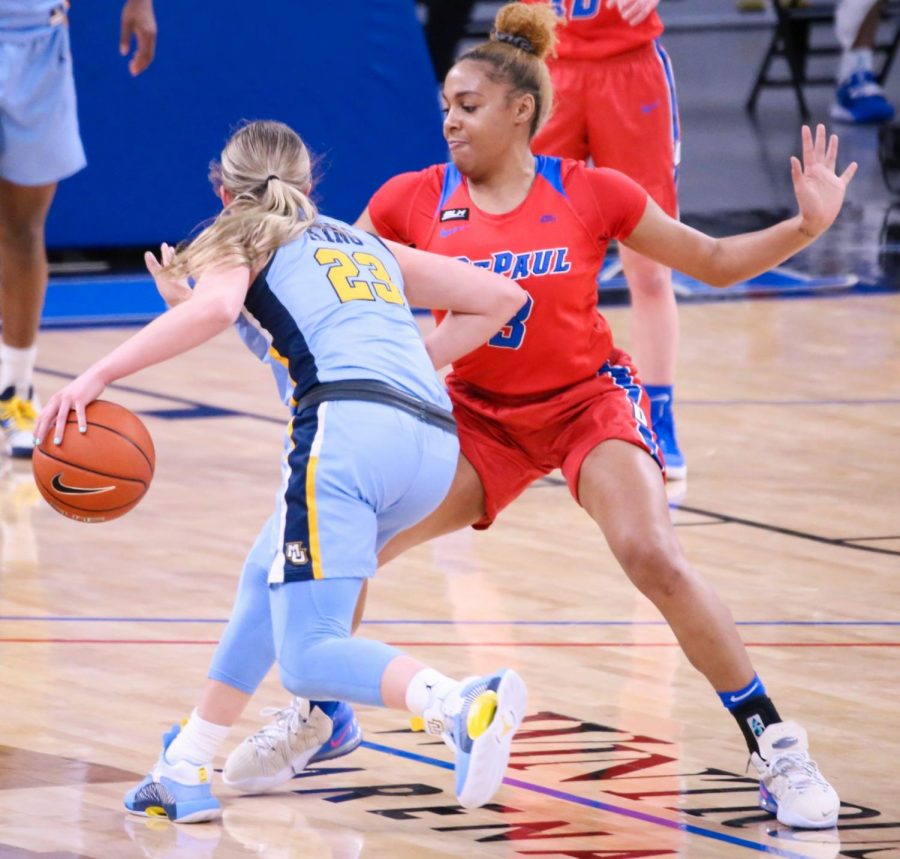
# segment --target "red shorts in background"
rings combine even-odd
[[[505,397],[479,390],[450,375],[446,380],[458,428],[461,451],[478,473],[484,488],[486,515],[473,526],[479,529],[488,528],[500,511],[516,498],[534,480],[560,467],[576,502],[580,468],[588,453],[603,441],[619,439],[641,447],[664,469],[663,457],[649,423],[650,403],[628,355],[615,348],[596,376],[565,389],[536,397]]]
[[[532,150],[536,153],[593,161],[594,166],[614,168],[638,182],[671,217],[678,217],[676,187],[677,167],[680,156],[680,132],[674,83],[668,56],[656,41],[629,52],[598,60],[555,59],[549,63],[555,92],[554,113],[532,142]]]

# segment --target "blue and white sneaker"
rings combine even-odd
[[[199,765],[184,761],[170,763],[165,757],[166,750],[180,731],[180,725],[173,725],[172,729],[162,736],[163,750],[153,769],[138,786],[127,792],[124,798],[124,805],[129,812],[146,817],[164,817],[174,822],[185,823],[196,823],[215,819],[221,816],[221,804],[211,793],[212,764]]]
[[[273,721],[245,740],[228,756],[223,771],[223,783],[240,792],[256,793],[268,791],[287,782],[311,763],[330,760],[348,754],[358,747],[362,739],[361,729],[350,706],[345,703],[330,702],[335,708],[329,717],[324,708],[332,709],[326,704],[312,703],[296,696],[286,708],[265,708],[260,714],[275,717]]]
[[[651,424],[664,458],[667,477],[671,480],[684,480],[687,476],[687,468],[685,458],[679,446],[676,434],[673,404],[673,399],[670,387],[657,386],[646,386],[646,390],[651,402]]]
[[[350,705],[345,702],[340,702],[331,717],[332,721],[332,732],[330,737],[309,760],[309,764],[320,763],[344,756],[355,750],[362,741],[362,730]],[[312,709],[317,709],[315,704]]]
[[[832,828],[836,825],[840,808],[840,800],[835,790],[822,775],[808,753],[808,739],[806,731],[796,722],[778,722],[770,724],[758,738],[759,754],[753,752],[750,757],[760,777],[760,807],[775,815],[778,821],[787,826],[808,829]]]
[[[428,733],[440,736],[455,753],[456,793],[457,800],[463,808],[477,808],[489,802],[501,785],[509,758],[512,739],[525,714],[527,703],[527,691],[523,680],[515,671],[507,669],[488,676],[467,678],[455,686],[446,697],[433,703],[423,714],[424,727]]]
[[[839,84],[835,94],[835,101],[830,110],[831,117],[839,121],[858,124],[870,124],[888,122],[894,119],[895,109],[885,96],[884,91],[878,83],[872,71],[864,68],[856,70]]]

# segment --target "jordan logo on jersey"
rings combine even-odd
[[[571,264],[567,259],[568,247],[535,250],[531,252],[517,254],[509,251],[501,251],[492,254],[490,259],[472,260],[466,257],[458,257],[461,261],[492,270],[499,274],[505,274],[515,280],[570,272]]]
[[[287,561],[293,565],[298,566],[308,565],[310,559],[309,554],[307,549],[302,541],[290,542],[285,543],[284,552]]]

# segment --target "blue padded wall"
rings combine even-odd
[[[145,73],[132,80],[117,49],[121,2],[73,1],[71,12],[72,41],[82,135],[90,164],[83,172],[61,183],[48,222],[48,243],[53,247],[142,246],[180,239],[218,207],[206,178],[208,162],[218,155],[228,134],[242,119],[273,118],[296,127],[319,160],[320,182],[315,196],[324,212],[353,221],[379,183],[396,173],[445,159],[434,78],[412,0],[259,0],[249,3],[244,0],[156,0],[159,36],[156,60]]]

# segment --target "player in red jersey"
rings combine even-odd
[[[547,59],[555,94],[554,112],[532,141],[533,152],[591,161],[594,166],[615,168],[637,181],[669,216],[678,217],[676,181],[681,141],[674,80],[668,56],[658,40],[664,27],[655,10],[660,0],[552,0],[553,10],[567,21],[559,30],[556,56]],[[668,478],[686,478],[687,467],[677,439],[673,409],[673,392],[678,342],[678,315],[669,268],[620,244],[619,255],[631,296],[631,343],[651,403],[652,423],[666,460]],[[529,3],[546,3],[546,0],[522,0]]]
[[[799,214],[762,231],[715,240],[672,219],[633,181],[614,171],[532,154],[528,145],[549,111],[553,91],[543,58],[552,46],[555,19],[549,8],[513,3],[499,10],[494,39],[465,53],[449,73],[443,86],[447,112],[444,128],[453,163],[395,177],[376,193],[359,222],[388,238],[464,259],[516,278],[532,299],[487,345],[456,362],[448,383],[463,452],[450,493],[435,513],[389,543],[379,558],[383,563],[413,545],[471,524],[483,528],[535,478],[561,467],[575,499],[597,523],[630,579],[662,612],[693,665],[705,675],[740,727],[760,777],[760,803],[787,825],[821,828],[835,825],[840,799],[809,758],[806,732],[796,723],[782,721],[752,666],[727,607],[686,560],[671,523],[655,441],[647,420],[646,397],[628,356],[614,347],[605,321],[596,309],[596,276],[609,238],[720,287],[766,270],[805,247],[828,228],[837,215],[856,165],[836,176],[837,138],[826,141],[825,128],[803,130],[803,160],[790,160]],[[284,712],[252,740],[255,791],[279,783],[266,775],[267,759],[289,760],[302,750],[302,712]]]

